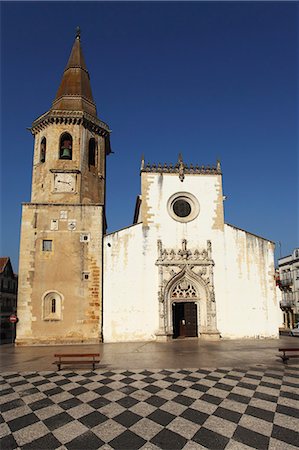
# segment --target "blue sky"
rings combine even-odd
[[[54,98],[74,40],[76,27],[80,25],[82,32],[82,45],[100,118],[108,123],[112,131],[111,140],[114,153],[108,157],[107,194],[108,233],[132,223],[136,195],[140,193],[139,162],[143,153],[148,162],[176,163],[179,151],[187,163],[213,165],[219,157],[222,163],[226,222],[277,242],[281,241],[283,255],[289,254],[298,243],[298,2],[274,2],[1,2],[1,153],[2,159],[1,184],[2,238],[1,255],[10,256],[17,272],[21,202],[30,201],[33,137],[26,129],[40,115],[49,109]]]

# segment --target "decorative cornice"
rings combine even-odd
[[[95,117],[83,111],[79,111],[57,110],[54,109],[47,112],[34,121],[30,130],[33,135],[50,125],[55,124],[61,123],[66,124],[73,124],[82,125],[87,128],[96,133],[104,136],[109,135],[111,131],[106,123]]]
[[[187,248],[187,240],[183,238],[182,243],[182,248],[178,250],[172,249],[168,249],[162,248],[162,241],[160,240],[157,241],[158,249],[158,258],[155,265],[171,266],[175,266],[190,265],[194,266],[199,265],[215,265],[211,257],[211,241],[207,241],[207,249],[200,250],[196,249],[192,251]]]
[[[32,206],[37,207],[41,206],[41,207],[45,206],[49,206],[53,207],[62,206],[71,207],[75,206],[86,207],[102,207],[105,205],[102,203],[59,203],[39,202],[22,202],[22,205],[25,206]]]
[[[175,165],[171,164],[164,163],[163,166],[161,163],[155,164],[151,164],[149,163],[145,164],[144,157],[142,157],[141,166],[141,172],[164,173],[171,173],[178,174],[181,181],[184,181],[185,174],[191,174],[220,175],[222,174],[220,161],[217,161],[217,165],[211,166],[207,165],[207,166],[202,165],[202,166],[192,164],[188,165],[183,162],[182,156],[180,153],[178,161]]]

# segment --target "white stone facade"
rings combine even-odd
[[[104,237],[103,322],[103,336],[105,342],[144,340],[170,340],[175,335],[188,335],[184,329],[187,320],[183,316],[189,314],[196,327],[195,335],[201,338],[212,339],[222,336],[226,338],[265,337],[277,337],[281,316],[276,294],[274,271],[274,243],[224,223],[221,165],[211,169],[199,169],[187,168],[181,160],[175,168],[143,167],[141,173],[141,195],[135,216],[138,223]],[[191,212],[185,217],[176,216],[173,205],[176,199],[188,200]]]

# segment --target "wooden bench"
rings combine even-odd
[[[298,358],[299,356],[299,348],[291,347],[289,348],[278,348],[279,352],[283,352],[283,355],[279,355],[283,362],[287,364],[287,360],[290,358]],[[290,352],[297,352],[297,354],[286,354]]]
[[[66,365],[73,364],[71,365],[84,364],[92,364],[93,368],[94,371],[95,369],[95,364],[99,363],[101,361],[99,360],[100,354],[98,353],[83,353],[85,354],[75,353],[68,354],[62,353],[64,354],[54,354],[54,357],[59,359],[55,361],[52,363],[57,365],[59,370],[61,369],[61,365]]]

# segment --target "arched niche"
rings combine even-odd
[[[63,295],[56,291],[48,291],[43,295],[42,304],[42,312],[43,320],[48,321],[57,321],[62,320],[62,309]]]

